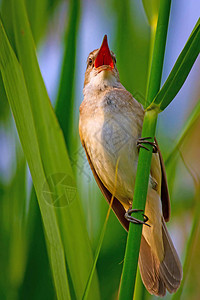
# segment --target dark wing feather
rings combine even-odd
[[[155,137],[155,141],[158,151],[160,160],[162,176],[161,189],[161,195],[162,209],[164,218],[166,222],[169,221],[170,215],[170,201],[169,194],[168,190],[167,179],[164,162],[156,138]]]
[[[127,232],[129,228],[129,223],[125,218],[124,216],[126,211],[123,206],[116,197],[114,197],[112,205],[112,208],[117,217],[122,225],[125,229]],[[82,144],[85,150],[87,158],[95,179],[100,189],[106,200],[110,203],[112,196],[112,195],[104,185],[97,174],[95,170],[93,165],[86,148],[83,141],[82,140]]]

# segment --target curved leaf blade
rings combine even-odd
[[[77,35],[79,22],[80,6],[80,0],[71,0],[69,4],[70,4],[69,15],[69,21],[67,25],[65,36],[65,47],[61,75],[56,105],[55,109],[57,117],[63,132],[68,151],[71,153],[70,151],[72,147],[71,142],[72,144],[73,138],[72,133],[72,128],[74,109],[74,87],[75,71],[76,53]]]
[[[150,26],[153,27],[155,26],[157,21],[159,8],[160,0],[150,0],[152,1],[146,0],[142,0],[143,5],[148,21]]]
[[[8,100],[14,116],[17,128],[24,152],[28,163],[36,190],[47,238],[49,248],[50,260],[52,268],[55,286],[56,288],[58,299],[71,299],[70,297],[67,277],[65,265],[65,260],[63,248],[56,217],[54,209],[45,202],[42,196],[43,183],[47,180],[45,174],[42,161],[41,160],[38,139],[36,133],[34,121],[28,95],[22,70],[20,65],[11,47],[7,38],[1,22],[0,20],[0,41],[1,45],[0,50],[0,68]]]
[[[200,18],[197,23],[184,48],[178,58],[174,66],[165,83],[155,98],[152,104],[156,104],[159,105],[161,110],[164,110],[170,103],[174,98],[181,88],[185,81],[200,51]]]

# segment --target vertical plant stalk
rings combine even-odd
[[[168,26],[169,17],[170,11],[171,1],[161,0],[160,3],[159,13],[156,32],[154,48],[153,52],[147,97],[148,97],[147,102],[151,102],[159,90],[161,81],[165,48]],[[124,263],[122,274],[119,296],[119,300],[126,299],[126,300],[133,299],[134,290],[139,254],[142,230],[142,225],[130,223]],[[140,148],[139,157],[134,192],[133,203],[132,208],[145,210],[146,198],[147,194],[152,153],[152,146],[147,147],[150,151]],[[160,112],[159,107],[154,105],[151,110],[147,110],[144,117],[142,133],[142,137],[152,137],[153,142],[155,134],[158,113]]]
[[[62,129],[67,147],[69,151],[71,147],[72,138],[72,134],[70,134],[72,130],[73,114],[73,102],[74,82],[75,72],[76,50],[76,46],[78,34],[78,29],[80,10],[80,0],[70,0],[70,7],[69,22],[66,30],[65,37],[65,46],[64,55],[59,88],[56,105],[55,111],[59,122]]]
[[[148,99],[149,87],[150,78],[151,70],[151,66],[153,54],[154,46],[156,31],[157,26],[158,14],[156,19],[155,17],[154,20],[151,24],[150,22],[150,41],[149,58],[148,74],[147,77],[147,88],[146,92],[145,107],[146,108],[148,107],[150,103],[147,102],[150,101],[151,103],[151,99]]]
[[[119,300],[126,299],[133,299],[134,288],[137,269],[141,238],[142,230],[142,225],[130,223],[127,244],[126,249],[120,289]],[[151,159],[152,149],[148,146],[149,151],[141,148],[140,150],[138,163],[133,202],[132,209],[138,209],[145,210],[145,207],[147,192],[151,163]],[[158,110],[154,109],[146,112],[145,115],[143,126],[142,136],[154,136],[155,134],[156,124],[157,120]],[[137,218],[142,220],[142,215],[140,218],[138,214]]]
[[[152,59],[150,75],[148,89],[147,96],[147,100],[151,103],[158,92],[159,91],[161,82],[163,65],[165,50],[168,26],[170,12],[171,0],[161,0],[160,3],[159,13],[156,32],[154,47]]]
[[[147,292],[141,278],[141,276],[138,268],[137,270],[136,281],[135,286],[134,297],[133,299],[145,300],[147,295],[146,294]]]

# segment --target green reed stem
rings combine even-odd
[[[161,0],[160,3],[159,13],[152,59],[148,90],[147,95],[147,101],[148,103],[152,101],[159,90],[161,81],[165,48],[168,26],[171,1]],[[122,274],[119,296],[119,300],[126,299],[126,300],[133,299],[134,290],[139,254],[142,230],[142,226],[136,224],[130,223],[129,231]],[[135,185],[133,201],[133,209],[140,209],[145,210],[146,199],[148,187],[149,176],[151,165],[152,151],[152,147],[148,146],[149,151],[141,148],[140,150]],[[143,124],[142,137],[152,137],[152,141],[154,140],[157,118],[159,111],[158,106],[154,105],[152,109],[146,111]],[[138,219],[143,217],[138,215]]]

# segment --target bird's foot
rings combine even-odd
[[[147,141],[152,138],[150,137],[147,137],[143,138],[139,138],[137,141],[137,147],[140,148],[138,149],[143,148],[149,151],[149,149],[142,144],[147,144],[152,146],[153,148],[153,153],[157,153],[158,151],[158,150],[157,146],[155,142]]]
[[[143,221],[133,217],[131,214],[134,213],[140,212],[144,212],[144,211],[139,209],[135,209],[129,208],[125,214],[126,215],[124,215],[127,220],[132,223],[137,224],[141,224],[151,227],[150,225],[146,223],[149,219],[146,215],[142,213],[142,214],[144,218],[144,220]]]

